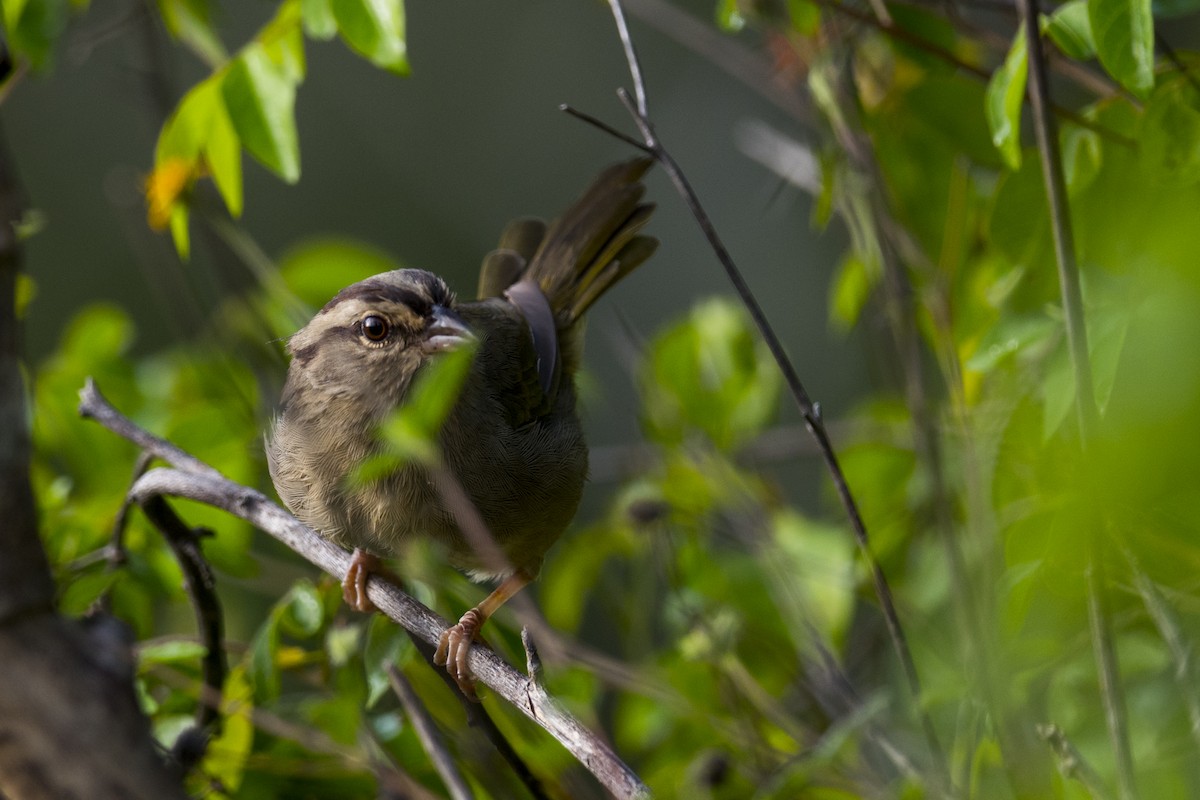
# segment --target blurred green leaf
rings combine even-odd
[[[869,298],[875,282],[872,278],[866,265],[855,253],[849,253],[838,266],[831,285],[830,312],[832,320],[839,329],[846,331],[855,325]]]
[[[343,288],[371,276],[399,268],[398,264],[380,251],[365,244],[347,239],[319,238],[300,243],[286,252],[278,261],[280,272],[288,288],[300,299],[313,308],[320,308]]]
[[[718,0],[715,11],[715,20],[719,28],[726,32],[735,33],[743,30],[747,22],[740,9],[738,0]]]
[[[1024,29],[1018,31],[1004,62],[993,74],[986,91],[986,108],[988,122],[992,132],[992,142],[1001,153],[1010,169],[1017,170],[1021,164],[1020,124],[1025,91],[1027,68],[1027,47]]]
[[[415,379],[404,404],[393,412],[380,426],[380,436],[384,446],[383,452],[359,467],[351,478],[356,481],[376,480],[404,463],[435,464],[440,462],[437,436],[446,417],[452,408],[467,377],[477,348],[474,343],[465,343],[439,357],[421,369]]]
[[[304,27],[310,37],[321,40],[329,40],[337,34],[338,26],[331,7],[331,0],[302,0],[301,4]]]
[[[197,779],[203,780],[205,786],[212,787],[214,780],[229,793],[236,793],[241,786],[255,737],[255,730],[251,715],[254,710],[253,695],[244,667],[236,667],[231,670],[224,687],[221,708],[222,724],[220,734],[208,744],[204,760],[195,772]]]
[[[1151,0],[1088,0],[1087,7],[1091,30],[1094,36],[1096,53],[1109,74],[1134,94],[1145,97],[1154,86],[1154,23],[1151,11]]]
[[[228,55],[212,23],[212,10],[208,0],[158,0],[158,6],[168,32],[174,37],[184,42],[203,60],[210,66],[217,66],[227,60]]]
[[[293,636],[304,637],[315,635],[324,624],[324,607],[315,587],[308,580],[302,580],[294,584],[285,597],[279,622],[282,630]]]
[[[329,0],[331,8],[343,38],[350,47],[378,66],[400,75],[408,75],[409,69],[405,36],[405,13],[402,0]]]
[[[729,448],[762,430],[775,413],[780,381],[774,362],[751,330],[742,310],[728,301],[714,300],[697,305],[686,322],[678,324],[656,338],[642,374],[641,384],[646,406],[646,423],[652,436],[663,442],[681,442],[689,430],[701,431],[720,448]]]
[[[2,5],[7,43],[15,57],[27,59],[34,68],[44,69],[49,66],[53,49],[65,29],[68,13],[67,0],[6,0]]]
[[[289,183],[295,183],[300,177],[300,155],[294,115],[295,78],[272,59],[263,44],[253,43],[244,49],[230,65],[221,84],[225,103],[234,128],[246,148],[254,157]]]
[[[148,664],[172,663],[198,661],[206,655],[207,647],[198,641],[183,639],[169,639],[142,644],[137,650],[139,665],[143,667]]]
[[[1042,19],[1042,30],[1066,56],[1081,61],[1090,59],[1096,56],[1096,46],[1093,38],[1088,8],[1090,0],[1070,0]]]

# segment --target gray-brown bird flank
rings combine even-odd
[[[651,163],[644,159],[612,166],[550,227],[526,219],[507,227],[499,250],[484,258],[478,300],[460,303],[441,279],[426,271],[407,269],[383,273],[343,289],[288,341],[292,355],[280,413],[266,447],[271,475],[282,501],[301,519],[328,538],[356,552],[343,586],[346,600],[360,610],[371,610],[364,586],[379,556],[402,555],[404,541],[420,537],[444,543],[451,562],[473,576],[505,581],[445,634],[437,655],[468,692],[471,683],[465,655],[480,626],[509,597],[538,575],[546,552],[569,525],[578,507],[587,470],[587,451],[576,407],[575,372],[579,365],[581,314],[601,295],[653,253],[656,241],[639,233],[652,212],[640,179]],[[352,481],[359,466],[381,450],[377,429],[406,400],[414,378],[426,364],[471,338],[478,344],[464,384],[439,433],[442,462],[479,514],[507,563],[501,564],[472,549],[426,467],[411,462],[373,482]]]

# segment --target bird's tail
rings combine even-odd
[[[547,227],[541,220],[525,219],[514,221],[505,229],[498,249],[489,254],[482,267],[479,292],[481,298],[502,295],[516,282],[530,281],[536,284],[550,305],[559,335],[571,329],[601,295],[653,254],[658,244],[656,239],[638,234],[653,213],[654,204],[640,202],[646,188],[640,181],[653,162],[647,157],[613,165],[600,174],[578,200]]]

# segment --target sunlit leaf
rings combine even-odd
[[[271,58],[260,43],[248,45],[231,64],[222,82],[222,89],[229,116],[236,131],[247,150],[261,162],[290,184],[300,177],[300,154],[294,114],[295,80]]]
[[[1087,7],[1097,55],[1107,71],[1126,88],[1140,96],[1146,96],[1154,84],[1154,25],[1150,0],[1088,0]]]
[[[330,4],[331,0],[301,0],[302,17],[305,29],[309,36],[316,39],[325,40],[333,38],[337,34],[338,26]]]
[[[340,32],[349,46],[378,66],[401,75],[409,74],[405,36],[405,13],[402,0],[328,0]]]
[[[1002,66],[995,71],[988,84],[985,101],[988,122],[992,132],[992,140],[1011,170],[1019,169],[1021,162],[1020,126],[1022,105],[1024,99],[1027,68],[1027,48],[1024,30],[1020,29],[1017,34]]]

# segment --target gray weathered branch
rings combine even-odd
[[[173,466],[152,469],[135,482],[129,493],[132,501],[142,503],[154,497],[173,496],[191,499],[229,512],[272,536],[338,580],[344,579],[351,557],[349,553],[322,538],[260,492],[235,483],[172,444],[147,432],[113,409],[90,379],[80,393],[80,412]],[[477,679],[535,721],[555,738],[617,798],[649,798],[649,789],[627,765],[596,735],[566,711],[541,688],[486,647],[475,645],[470,650],[469,664]],[[416,600],[376,575],[368,583],[368,596],[381,612],[427,643],[436,644],[449,623]]]

